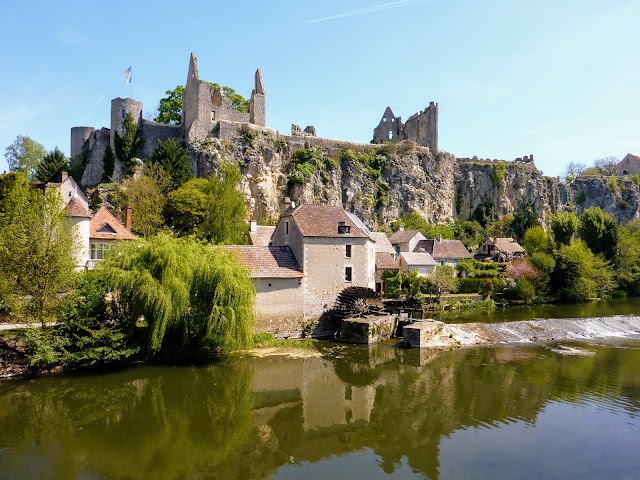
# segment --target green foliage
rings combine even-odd
[[[241,130],[241,134],[246,143],[250,146],[253,147],[253,142],[257,136],[258,135],[258,131],[251,128],[244,124]]]
[[[147,351],[152,354],[173,349],[179,350],[187,347],[223,349],[244,348],[251,345],[255,318],[254,308],[255,290],[249,276],[249,270],[240,264],[232,252],[200,243],[192,238],[178,239],[161,233],[150,241],[128,242],[120,246],[116,255],[112,255],[98,265],[97,269],[114,292],[125,316],[133,323],[142,315],[148,324]]]
[[[433,225],[429,224],[418,212],[412,211],[401,216],[400,221],[406,230],[419,230],[428,238],[434,238],[453,239],[455,235],[453,227],[445,224]]]
[[[518,240],[522,239],[526,231],[530,228],[539,225],[539,221],[534,209],[533,203],[522,198],[518,201],[514,212],[513,221],[511,224],[511,229],[514,235]]]
[[[475,221],[461,220],[459,219],[454,222],[453,227],[454,238],[459,240],[469,249],[473,251],[478,248],[478,246],[482,244],[485,238],[485,233],[479,222]]]
[[[124,192],[125,204],[132,207],[132,232],[148,238],[158,232],[164,222],[163,215],[163,211],[166,201],[166,197],[163,191],[162,185],[158,179],[145,173],[148,167],[146,165],[142,175],[129,177],[122,184],[122,191]]]
[[[617,269],[617,273],[620,284],[630,292],[633,296],[640,296],[640,219],[635,219],[619,229],[618,254],[615,260]]]
[[[496,220],[496,216],[495,207],[492,202],[486,201],[476,207],[472,213],[469,219],[471,221],[477,221],[483,228]]]
[[[546,232],[540,225],[527,229],[522,240],[522,245],[525,249],[528,255],[538,252],[549,253],[551,252],[551,242]]]
[[[62,151],[61,152],[56,145],[55,149],[47,153],[36,168],[35,176],[36,180],[44,183],[51,182],[60,181],[61,172],[68,170],[69,166],[68,160]]]
[[[485,295],[489,295],[494,292],[502,291],[504,287],[504,282],[499,278],[458,278],[458,293],[469,293],[467,294],[479,293]]]
[[[18,135],[13,143],[6,147],[5,152],[5,158],[11,172],[20,172],[25,174],[32,178],[38,166],[46,153],[44,146],[36,141],[27,136]]]
[[[322,149],[318,148],[299,148],[294,153],[288,169],[288,177],[289,185],[303,184],[310,180],[316,170],[323,172],[329,170],[336,170],[338,166],[334,159],[324,155]]]
[[[388,197],[389,185],[380,178],[376,183],[377,189],[376,196],[376,200],[375,207],[380,208],[388,205]]]
[[[167,124],[174,124],[178,125],[182,123],[183,96],[185,87],[179,84],[175,89],[165,91],[167,97],[162,98],[159,103],[158,111],[157,115],[154,119],[155,122]]]
[[[536,297],[536,290],[534,286],[530,281],[525,278],[523,278],[516,281],[514,292],[517,299],[523,300],[525,304],[531,303]]]
[[[221,90],[225,97],[231,101],[231,108],[239,112],[246,113],[248,112],[249,106],[250,101],[239,94],[232,88],[227,86],[221,86],[217,83],[206,82],[213,87],[214,91],[219,91]]]
[[[581,238],[592,251],[597,254],[602,253],[607,260],[613,259],[617,252],[618,236],[618,228],[614,218],[609,214],[598,207],[592,207],[585,210],[580,217],[578,232]]]
[[[106,148],[104,158],[104,170],[102,180],[104,182],[108,182],[112,180],[114,172],[115,166],[115,157],[112,150],[110,144]]]
[[[279,136],[273,139],[273,145],[276,152],[282,152],[286,146],[286,141],[283,137]]]
[[[578,218],[573,212],[556,212],[551,218],[550,225],[554,240],[557,246],[565,245],[569,245],[571,242],[575,233],[577,232],[579,223]]]
[[[456,211],[456,215],[459,215],[462,207],[462,190],[463,189],[459,188],[456,190],[455,207]]]
[[[241,175],[237,167],[224,161],[220,166],[220,177],[214,174],[208,179],[193,179],[187,182],[183,186],[169,194],[165,215],[168,223],[176,232],[182,235],[194,234],[199,238],[218,244],[237,244],[246,243],[247,230],[246,225],[246,208],[243,195],[237,188]]]
[[[135,165],[134,158],[142,146],[143,141],[140,129],[130,113],[127,113],[123,122],[124,133],[122,137],[116,131],[114,138],[115,153],[117,157],[124,165],[126,174],[131,174]]]
[[[500,161],[494,165],[491,174],[491,179],[494,187],[498,187],[503,185],[506,176],[507,170],[507,165],[505,161]]]
[[[434,274],[429,279],[429,292],[435,294],[438,301],[443,293],[456,293],[458,282],[454,274],[455,272],[453,267],[449,266],[437,266]]]
[[[192,178],[190,162],[187,154],[187,150],[174,139],[169,139],[163,142],[160,142],[158,147],[154,149],[149,160],[152,163],[161,165],[171,179],[171,189],[175,189],[180,187],[187,181]]]
[[[610,191],[616,194],[620,194],[620,177],[610,176],[607,180],[607,185]]]
[[[610,265],[602,256],[594,254],[581,239],[559,248],[556,254],[556,268],[554,272],[554,280],[562,296],[572,301],[582,301],[599,296],[605,296],[616,287],[613,270]]]
[[[501,217],[488,225],[487,224],[486,231],[487,235],[501,238],[510,237],[513,235],[513,230],[512,226],[514,221],[514,215],[510,214],[506,214]]]
[[[467,278],[494,278],[499,276],[498,264],[494,262],[484,262],[473,259],[462,259],[457,264],[456,269],[460,274],[465,274]]]
[[[586,200],[586,193],[583,191],[579,191],[575,198],[577,204],[582,205],[583,205]]]
[[[72,277],[75,264],[73,256],[78,246],[71,223],[67,221],[61,207],[58,191],[51,191],[45,195],[39,190],[33,190],[25,177],[21,176],[16,178],[13,185],[4,198],[0,210],[0,274],[8,284],[14,294],[31,296],[29,312],[31,319],[40,319],[43,324],[51,319],[53,309],[57,301],[57,295],[67,287]]]
[[[388,160],[387,154],[381,153],[387,150],[379,150],[376,152],[371,152],[365,151],[359,152],[349,149],[341,151],[340,156],[341,161],[348,162],[354,162],[359,163],[365,166],[367,172],[374,181],[379,178],[386,167]]]

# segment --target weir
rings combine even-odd
[[[504,344],[509,343],[541,343],[560,340],[579,340],[595,338],[620,337],[640,334],[640,317],[634,315],[586,318],[540,319],[528,321],[519,321],[488,324],[471,323],[463,324],[447,324],[433,321],[417,322],[404,328],[403,333],[405,345],[420,348]],[[438,328],[433,327],[437,324]]]

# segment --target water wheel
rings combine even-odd
[[[342,318],[353,317],[362,317],[368,315],[381,313],[384,310],[378,294],[372,289],[365,287],[348,287],[339,293],[334,310],[335,314]]]

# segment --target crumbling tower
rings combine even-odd
[[[378,126],[374,129],[373,138],[373,143],[396,142],[404,140],[410,140],[414,142],[418,145],[428,147],[431,152],[438,152],[438,104],[430,101],[430,105],[424,110],[409,117],[405,123],[402,122],[401,117],[395,117],[389,106],[387,107]]]
[[[249,107],[249,122],[256,125],[266,127],[266,93],[260,69],[257,69],[255,73],[255,85],[251,95]]]

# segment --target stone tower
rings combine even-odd
[[[116,133],[121,136],[124,134],[124,121],[127,113],[131,114],[136,125],[139,126],[142,118],[143,103],[130,98],[116,98],[111,101],[111,117],[110,140],[110,145],[113,152],[115,153],[114,137]]]
[[[70,155],[71,159],[72,159],[83,153],[83,150],[87,150],[90,148],[87,143],[91,137],[95,130],[95,128],[91,127],[71,127],[71,136]]]
[[[257,69],[255,75],[255,85],[251,96],[249,108],[249,116],[250,114],[249,122],[261,126],[266,126],[266,93],[260,69]]]

